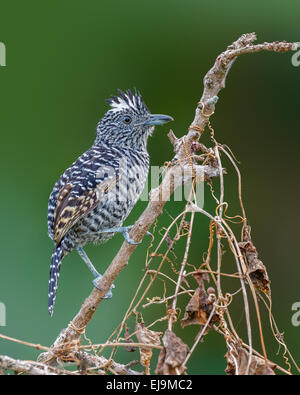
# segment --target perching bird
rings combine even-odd
[[[128,230],[131,226],[123,227],[123,222],[129,214],[137,201],[143,189],[149,171],[149,156],[146,145],[148,137],[153,133],[154,126],[174,120],[169,116],[163,115],[152,115],[144,103],[140,93],[131,91],[123,92],[119,90],[119,96],[113,96],[107,100],[111,107],[97,125],[96,137],[93,146],[78,158],[62,175],[56,183],[50,196],[48,204],[48,235],[55,242],[55,246],[51,261],[48,300],[48,311],[52,316],[54,305],[60,269],[63,258],[75,248],[92,272],[95,278],[93,283],[96,287],[100,274],[96,271],[82,247],[89,243],[102,243],[109,239],[117,232],[121,232],[128,243],[136,243],[129,238]],[[109,290],[107,297],[112,297]]]

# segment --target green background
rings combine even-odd
[[[184,135],[193,118],[195,106],[202,93],[202,80],[218,54],[243,33],[256,31],[259,42],[281,40],[300,41],[299,27],[300,1],[218,1],[208,2],[192,0],[112,1],[89,0],[15,1],[2,0],[0,8],[0,41],[6,44],[8,65],[0,68],[1,192],[1,230],[0,302],[5,303],[7,326],[0,328],[1,332],[10,336],[48,346],[78,310],[82,302],[92,289],[90,273],[75,252],[66,257],[62,268],[54,315],[51,319],[47,312],[48,277],[52,243],[47,234],[46,218],[48,197],[57,178],[93,142],[96,124],[107,109],[104,100],[119,89],[138,87],[152,112],[172,115],[175,119],[171,126],[177,136]],[[253,239],[272,281],[273,312],[288,345],[298,361],[300,353],[299,328],[291,324],[292,304],[299,301],[299,154],[299,97],[300,67],[292,67],[291,54],[262,53],[242,56],[233,65],[211,121],[218,140],[229,145],[241,163],[240,167],[243,177],[243,197],[252,232]],[[146,247],[150,241],[146,239],[135,252],[128,266],[116,281],[113,299],[102,303],[87,330],[87,335],[96,343],[104,342],[122,318],[143,273]],[[189,364],[189,373],[212,374],[224,372],[226,347],[222,337],[211,331],[198,347]],[[174,156],[167,137],[168,126],[158,129],[149,144],[152,165],[161,165]],[[86,248],[93,262],[103,271],[123,242],[120,235],[102,246]],[[190,262],[198,265],[208,242],[207,220],[197,215]],[[40,351],[0,339],[0,352],[16,358],[35,359]],[[230,214],[237,214],[236,176],[227,162],[226,200],[232,202]],[[244,318],[242,304],[240,300],[233,305],[233,313],[244,341]],[[181,330],[179,322],[174,329],[190,346],[198,330],[197,326]],[[275,356],[278,348],[267,328],[266,341],[270,358],[283,364],[282,358]],[[139,201],[126,223],[133,223],[147,204]],[[138,355],[120,351],[116,359],[122,362],[138,359]],[[181,204],[169,202],[165,208],[174,216],[181,211]],[[205,209],[213,213],[213,204],[206,191]],[[253,324],[255,346],[260,350],[255,318]],[[145,310],[146,324],[159,317]],[[170,219],[165,211],[158,226],[169,224]],[[227,289],[234,292],[239,285],[226,280]],[[235,272],[232,259],[228,259],[228,271]],[[182,244],[176,250],[179,268]],[[202,140],[209,145],[208,130]],[[157,285],[157,292],[161,294],[163,286]],[[268,316],[262,315],[268,329]]]

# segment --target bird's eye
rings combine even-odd
[[[123,118],[123,122],[126,124],[129,124],[133,121],[132,120],[130,116],[126,116]]]

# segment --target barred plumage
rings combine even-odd
[[[116,232],[121,231],[128,242],[133,242],[128,236],[125,228],[121,226],[138,199],[143,189],[149,171],[149,157],[146,146],[147,139],[152,133],[155,126],[172,120],[170,116],[160,115],[152,115],[144,103],[141,96],[138,92],[132,93],[129,89],[126,93],[119,91],[119,95],[107,100],[111,107],[98,124],[95,142],[91,148],[83,154],[64,172],[55,185],[49,199],[48,208],[48,233],[50,238],[54,240],[55,246],[51,261],[48,302],[48,311],[52,316],[55,299],[60,268],[62,259],[76,247],[87,264],[91,265],[81,247],[89,243],[99,243],[104,242],[113,236]],[[98,274],[93,267],[92,272]]]

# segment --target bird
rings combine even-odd
[[[54,250],[51,258],[48,300],[48,312],[52,317],[55,302],[61,265],[63,260],[73,249],[77,251],[94,276],[93,284],[96,288],[98,281],[102,276],[95,268],[82,247],[92,243],[99,244],[107,241],[117,233],[121,233],[129,244],[139,244],[130,238],[129,231],[133,225],[123,226],[123,223],[136,203],[144,187],[149,170],[149,154],[147,150],[147,141],[157,125],[161,125],[174,120],[171,116],[159,114],[152,114],[146,105],[139,91],[135,90],[123,91],[119,89],[117,95],[106,100],[110,107],[96,126],[96,135],[93,145],[85,152],[63,173],[55,184],[48,200],[48,235],[54,242]],[[109,299],[112,295],[110,289],[105,297]]]

